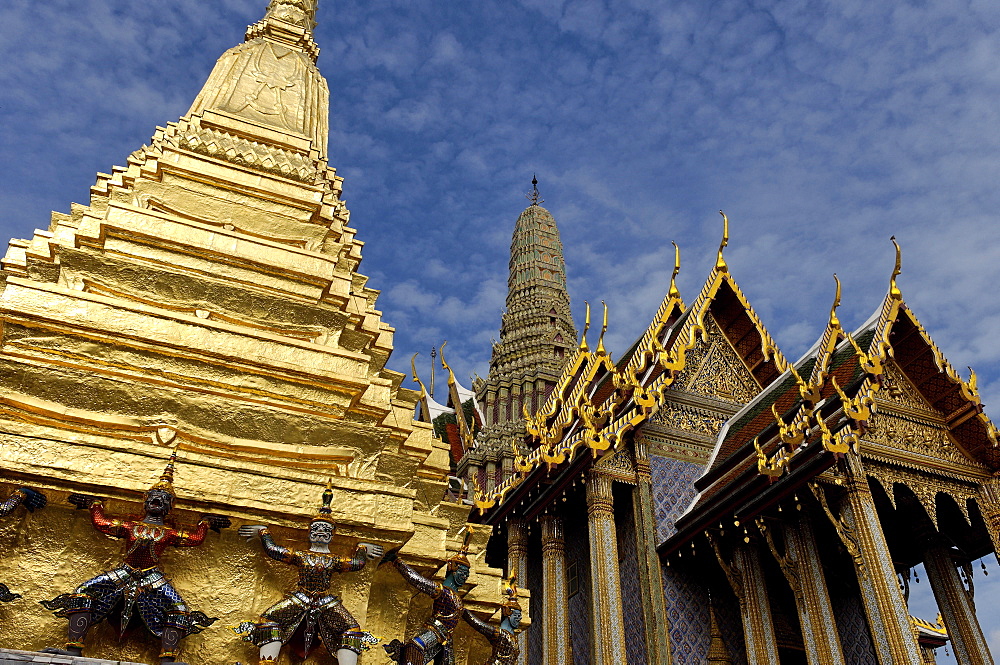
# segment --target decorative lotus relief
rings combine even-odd
[[[949,437],[947,430],[943,425],[932,425],[909,420],[891,414],[877,413],[872,416],[866,439],[877,444],[927,456],[935,457],[965,464],[969,462],[968,458],[959,450]]]
[[[689,381],[682,381],[680,386],[692,391],[737,403],[747,403],[758,393],[759,388],[740,358],[726,339],[712,317],[706,317],[705,330],[709,341],[700,344],[689,352],[687,358],[687,366],[695,369],[691,372]]]
[[[704,434],[715,437],[725,422],[726,418],[720,415],[712,414],[689,406],[668,402],[662,403],[650,421],[684,431]]]

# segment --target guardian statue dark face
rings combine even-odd
[[[165,517],[171,510],[173,500],[173,496],[166,491],[153,489],[149,491],[146,495],[144,506],[145,511],[148,515],[158,517]]]
[[[516,630],[520,623],[522,619],[522,611],[519,609],[514,609],[508,617],[508,621],[512,630]]]
[[[469,567],[463,565],[459,565],[452,574],[456,584],[456,588],[460,588],[464,585],[468,578],[470,573]]]
[[[334,532],[334,528],[331,523],[322,521],[317,521],[310,524],[309,537],[309,543],[315,545],[329,545],[332,540]]]

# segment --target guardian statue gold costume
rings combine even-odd
[[[329,485],[323,494],[323,505],[310,524],[309,537],[311,548],[305,552],[277,545],[266,526],[243,526],[238,532],[249,540],[259,535],[266,555],[275,560],[295,566],[298,570],[298,584],[295,591],[263,612],[259,623],[242,623],[235,631],[260,648],[260,663],[275,663],[281,646],[290,642],[299,631],[302,635],[302,643],[294,646],[299,657],[308,656],[317,634],[329,652],[337,654],[339,665],[356,665],[359,654],[376,641],[369,633],[364,632],[338,596],[328,592],[334,574],[361,570],[369,559],[381,557],[383,552],[381,546],[360,542],[353,557],[338,557],[330,554],[329,546],[335,529],[330,505],[333,495]]]
[[[174,501],[173,480],[175,456],[172,456],[161,478],[145,495],[145,516],[140,520],[124,520],[108,517],[100,500],[80,494],[72,494],[68,500],[79,508],[89,508],[93,528],[104,535],[126,540],[124,561],[116,567],[81,584],[73,593],[63,594],[41,604],[69,620],[68,641],[65,649],[49,648],[47,652],[77,656],[81,655],[86,635],[91,626],[104,620],[120,604],[120,631],[125,632],[135,612],[142,619],[149,631],[161,639],[160,663],[175,663],[180,640],[186,635],[199,632],[215,621],[199,611],[190,611],[161,568],[160,559],[168,547],[197,547],[203,543],[210,528],[217,531],[229,525],[229,519],[218,515],[206,515],[191,532],[167,525],[165,521]]]

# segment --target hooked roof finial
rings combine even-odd
[[[716,268],[719,272],[726,272],[728,268],[723,255],[724,248],[728,245],[729,237],[729,225],[728,218],[724,212],[720,209],[719,213],[723,218],[724,222],[723,237],[718,252]]]
[[[589,348],[587,341],[587,335],[590,325],[590,306],[588,301],[585,301],[586,308],[585,323],[584,329],[582,334],[579,349],[586,352]]]
[[[533,173],[532,184],[533,188],[531,192],[525,196],[531,201],[531,206],[537,206],[545,202],[540,197],[539,191],[537,185],[538,183],[537,178]]]
[[[901,272],[901,249],[893,234],[890,239],[895,247],[896,254],[895,265],[890,282],[890,298],[901,301],[902,297],[901,291],[897,287],[896,279]]]
[[[420,397],[421,399],[425,398],[428,394],[426,388],[424,384],[420,379],[417,373],[415,365],[415,360],[419,353],[415,353],[412,357],[411,360],[412,380],[420,385]]]
[[[672,241],[675,251],[675,260],[669,288],[668,297],[678,299],[680,298],[680,292],[676,285],[676,279],[679,273],[680,267],[680,252],[679,247],[676,242]]]
[[[836,282],[836,287],[835,298],[830,311],[829,326],[832,327],[840,328],[841,325],[837,316],[836,311],[841,302],[841,283],[835,272],[833,276]]]
[[[608,308],[605,302],[602,299],[603,311],[603,321],[597,351],[598,354],[602,354],[606,353],[603,340],[608,326]]]

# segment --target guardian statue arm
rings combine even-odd
[[[467,609],[463,609],[463,619],[478,632],[485,636],[488,639],[492,641],[495,637],[498,630],[488,623],[488,622],[481,619]]]
[[[301,558],[299,554],[296,550],[278,545],[267,528],[259,531],[259,535],[266,555],[274,560],[294,565],[301,563]]]
[[[392,563],[406,581],[420,592],[430,596],[436,599],[442,592],[442,584],[434,581],[425,577],[419,573],[409,565],[397,558],[392,560]]]

